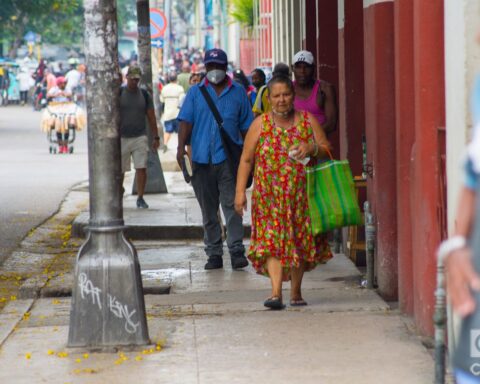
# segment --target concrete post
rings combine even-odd
[[[119,99],[120,75],[118,63],[116,0],[85,0],[85,45],[86,63],[88,68],[86,88],[88,127],[90,210],[89,233],[86,241],[80,249],[77,258],[72,296],[68,342],[68,347],[106,348],[115,346],[140,345],[149,343],[141,277],[137,254],[132,244],[123,235],[124,225],[120,187],[121,177],[119,122]]]
[[[142,70],[142,87],[146,88],[150,95],[153,95],[152,78],[151,47],[150,25],[149,12],[149,0],[137,0],[138,41],[139,63]],[[147,126],[147,132],[150,149],[148,153],[147,168],[147,181],[145,189],[145,193],[168,193],[162,169],[157,151],[152,151],[152,146],[153,138],[150,130]],[[136,177],[132,189],[132,194],[137,194]],[[167,17],[167,32],[170,21]],[[167,46],[168,34],[164,45]]]
[[[408,314],[413,314],[414,306],[413,267],[412,236],[412,209],[413,200],[411,192],[413,187],[413,182],[412,178],[413,172],[412,153],[415,140],[415,101],[412,96],[415,82],[414,74],[413,35],[413,6],[414,0],[397,0],[394,5],[395,31],[395,64],[396,68],[395,75],[396,129],[397,198],[398,259],[398,269],[399,301],[400,309]]]
[[[373,164],[373,177],[368,179],[367,196],[372,205],[372,212],[375,218],[377,226],[376,251],[375,260],[379,293],[388,300],[395,300],[397,296],[397,266],[396,181],[396,168],[395,153],[396,149],[395,130],[395,98],[394,33],[394,2],[387,0],[364,0],[364,43],[365,107],[367,150],[368,162]]]

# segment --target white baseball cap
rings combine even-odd
[[[296,53],[293,58],[293,65],[297,64],[298,63],[303,62],[309,65],[313,65],[315,61],[314,62],[314,57],[312,53],[309,51],[303,50]]]

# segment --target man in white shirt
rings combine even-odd
[[[82,75],[81,74],[76,68],[76,64],[72,64],[70,69],[65,76],[67,83],[66,87],[69,92],[73,93],[78,86]]]
[[[165,86],[163,88],[160,95],[160,100],[164,105],[164,111],[163,115],[164,125],[164,145],[163,149],[165,153],[168,148],[167,146],[173,132],[178,133],[178,123],[177,118],[179,111],[179,107],[180,101],[185,94],[183,87],[177,83],[177,74],[174,72],[170,72],[168,76],[169,83]]]

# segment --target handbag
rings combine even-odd
[[[331,159],[310,167],[306,167],[307,185],[307,192],[312,234],[316,235],[336,228],[359,225],[363,224],[363,217],[359,205],[352,174],[348,160],[334,160],[330,152],[326,150]]]
[[[240,145],[235,142],[226,131],[223,126],[223,120],[218,110],[210,96],[205,86],[201,85],[199,88],[212,113],[213,114],[218,126],[223,147],[229,164],[236,183],[238,169],[242,152],[243,150],[243,145]],[[247,182],[246,188],[248,188],[252,185],[253,179],[253,172],[250,172]]]

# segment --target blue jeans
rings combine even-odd
[[[169,120],[164,122],[164,124],[165,132],[170,133],[178,133],[178,120],[176,119],[172,119],[174,120]]]
[[[234,209],[235,187],[235,181],[227,161],[215,165],[192,163],[193,173],[191,180],[194,191],[202,212],[204,234],[205,252],[209,258],[215,258],[222,257],[223,253],[223,246],[221,224],[219,220],[218,209],[220,204],[225,217],[227,233],[227,244],[231,257],[243,256],[245,252],[243,241],[244,228],[243,228],[242,217],[237,214]]]

